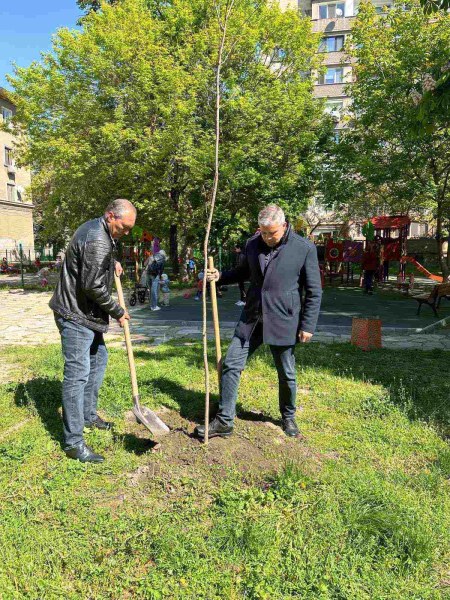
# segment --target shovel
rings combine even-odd
[[[170,432],[169,427],[150,409],[140,404],[139,392],[138,388],[135,365],[128,320],[124,320],[124,331],[132,386],[133,402],[133,412],[138,422],[143,425],[155,435],[163,435]],[[115,284],[117,289],[120,307],[126,310],[122,287],[120,278],[114,273]]]

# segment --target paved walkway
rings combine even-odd
[[[53,319],[53,314],[48,305],[51,293],[30,291],[13,293],[0,289],[0,303],[2,314],[2,322],[0,326],[0,346],[11,345],[33,345],[59,342],[59,335]],[[158,344],[173,338],[186,338],[199,339],[201,335],[201,302],[180,297],[174,299],[170,306],[156,312],[151,312],[147,304],[130,307],[132,336],[135,343]],[[425,314],[423,319],[413,318],[416,303],[407,299],[394,298],[386,300],[392,312],[385,308],[386,315],[383,319],[383,325],[389,325],[383,329],[383,346],[389,348],[450,349],[450,329],[439,329],[426,334],[414,333],[418,322],[423,328],[436,320]],[[359,290],[354,290],[355,302],[351,306],[347,299],[349,293],[346,289],[344,309],[340,289],[325,289],[324,299],[318,331],[313,340],[328,343],[349,341],[352,312],[357,315],[366,316],[376,314],[374,307],[383,308],[381,297],[364,297]],[[221,334],[224,339],[231,337],[241,309],[234,305],[239,291],[231,286],[220,301]],[[122,330],[114,321],[106,338],[110,346],[123,345]],[[442,311],[442,316],[450,315],[450,303]],[[396,322],[393,317],[400,314]],[[212,337],[212,328],[208,333]]]
[[[432,324],[437,320],[429,307],[423,307],[420,317],[416,315],[417,303],[413,300],[402,295],[396,290],[385,290],[378,292],[371,296],[365,295],[361,288],[341,286],[343,287],[326,287],[324,291],[321,310],[318,325],[318,331],[338,333],[350,330],[353,317],[377,317],[381,319],[384,327],[390,329],[390,333],[396,333],[397,328],[401,332],[408,330],[415,332]],[[191,298],[187,299],[179,297],[171,301],[171,305],[161,311],[148,314],[148,304],[143,305],[137,304],[135,310],[140,310],[139,314],[146,315],[146,321],[168,324],[173,321],[195,324],[202,322],[201,302],[195,302],[193,293]],[[238,299],[238,291],[236,286],[231,286],[219,301],[219,307],[220,319],[222,323],[234,324],[238,320],[241,309],[234,304]],[[450,317],[450,302],[443,301],[440,310],[441,318]],[[421,289],[431,291],[433,283],[425,279],[421,283]]]

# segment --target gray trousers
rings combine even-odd
[[[223,424],[232,425],[236,412],[236,404],[241,373],[244,369],[248,359],[263,342],[263,326],[259,323],[255,328],[249,341],[244,342],[235,335],[232,340],[222,367],[221,394],[218,412],[216,416]],[[279,406],[282,418],[294,418],[296,410],[296,380],[294,346],[281,346],[269,345],[278,374],[279,390]]]

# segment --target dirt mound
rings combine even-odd
[[[148,462],[129,474],[128,484],[133,487],[151,479],[158,478],[168,481],[179,478],[196,476],[207,471],[212,480],[222,479],[232,472],[241,474],[244,479],[255,480],[266,478],[269,474],[274,473],[288,463],[294,463],[309,473],[317,472],[324,458],[331,458],[313,451],[302,438],[293,439],[286,437],[279,426],[271,421],[257,420],[258,414],[252,420],[236,419],[234,434],[229,438],[212,438],[207,446],[201,443],[194,434],[196,424],[183,418],[176,412],[168,410],[159,414],[171,429],[171,433],[165,436],[153,444],[149,441],[148,454]],[[139,426],[131,417],[127,419],[128,434],[141,438],[147,438],[151,434]]]

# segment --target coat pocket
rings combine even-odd
[[[287,319],[291,318],[294,313],[294,307],[293,296],[292,292],[283,292],[276,295],[270,295],[268,292],[265,296],[265,301],[266,307],[268,312],[278,317]]]

